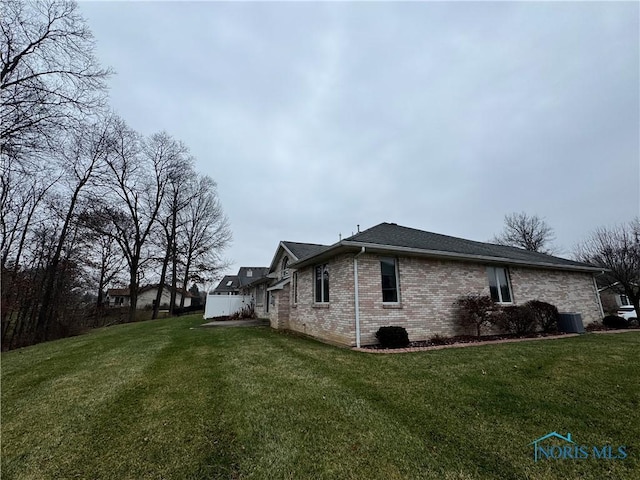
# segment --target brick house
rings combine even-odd
[[[291,272],[288,266],[292,263],[314,255],[328,248],[327,245],[282,241],[279,245],[270,266],[263,272],[263,276],[246,285],[243,294],[251,296],[257,316],[263,318],[269,318],[274,328],[287,328],[291,303],[290,294]]]
[[[448,336],[464,333],[455,324],[455,302],[461,295],[486,293],[502,304],[520,304],[536,299],[555,304],[561,312],[576,312],[581,314],[585,325],[602,319],[602,309],[594,276],[602,270],[582,263],[517,248],[472,241],[413,229],[390,223],[383,223],[329,246],[291,242],[280,242],[266,277],[259,283],[250,285],[258,316],[269,318],[272,327],[290,329],[330,342],[352,346],[378,343],[374,335],[380,326],[397,325],[407,328],[410,340],[425,340],[437,334]]]

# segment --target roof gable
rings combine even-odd
[[[290,263],[300,261],[322,252],[331,247],[326,245],[306,243],[286,241],[281,241],[276,251],[269,268],[269,272],[273,272],[276,271],[279,261],[284,254],[290,257]]]
[[[295,257],[291,260],[302,260],[306,258],[321,252],[321,251],[326,250],[330,246],[319,244],[304,243],[296,242],[284,241],[280,243],[285,245],[291,254]]]

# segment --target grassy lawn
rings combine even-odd
[[[341,349],[263,328],[195,328],[203,321],[197,316],[110,327],[82,336],[2,354],[2,479],[202,479],[223,478],[290,479],[326,478],[383,479],[406,478],[468,479],[482,478],[537,479],[640,478],[640,383],[638,376],[639,333],[603,335],[590,334],[575,338],[392,355],[373,355]],[[551,431],[570,433],[579,445],[626,445],[626,460],[591,459],[533,461],[533,440]]]

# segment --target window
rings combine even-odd
[[[620,295],[620,305],[622,306],[629,305],[632,303],[630,303],[628,298],[627,295],[621,294]]]
[[[512,298],[508,277],[508,272],[506,268],[500,267],[488,267],[487,272],[489,280],[489,284],[491,297],[495,302],[502,303],[512,303]]]
[[[316,266],[314,270],[315,274],[314,273],[315,280],[314,284],[315,288],[315,303],[329,303],[329,273],[328,264],[325,264]]]
[[[396,258],[383,258],[380,260],[381,274],[382,297],[383,303],[398,303],[398,289],[397,268]]]
[[[226,285],[228,287],[232,286],[233,282],[234,281],[228,281]]]
[[[256,305],[263,305],[264,297],[264,286],[259,284],[256,288]]]
[[[288,262],[288,257],[285,256],[282,262],[282,278],[286,278],[289,277]]]
[[[293,303],[297,305],[298,299],[298,276],[297,272],[293,272]]]
[[[252,270],[250,269],[249,268],[246,272],[246,277],[252,277]]]

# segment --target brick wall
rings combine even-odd
[[[515,302],[519,304],[535,299],[554,304],[562,312],[576,312],[581,314],[584,325],[601,320],[602,319],[598,300],[598,294],[591,274],[545,270],[539,270],[516,268],[510,268],[512,287]]]
[[[436,334],[450,336],[465,333],[457,328],[454,322],[455,309],[454,304],[458,297],[465,294],[489,294],[488,283],[485,266],[474,264],[406,257],[398,258],[399,288],[399,301],[397,305],[387,305],[382,303],[380,268],[380,256],[364,255],[359,259],[359,277],[361,332],[361,341],[363,345],[377,343],[375,333],[381,326],[398,325],[405,327],[411,340],[425,340]]]
[[[365,254],[358,258],[359,295],[361,339],[363,345],[378,343],[374,335],[380,326],[396,325],[405,326],[411,340],[426,340],[436,334],[450,336],[464,333],[455,324],[455,301],[463,294],[489,294],[486,265],[463,262],[407,257],[398,257],[399,283],[399,301],[397,305],[382,304],[380,255]],[[294,305],[292,294],[288,328],[329,341],[355,346],[355,323],[353,255],[342,255],[329,260],[330,278],[330,301],[328,305],[315,305],[313,295],[313,266],[298,271],[298,303]],[[601,318],[591,274],[509,267],[514,304],[521,304],[534,298],[554,304],[562,311],[581,313],[585,325]]]
[[[355,344],[355,325],[353,265],[353,255],[342,255],[328,260],[329,270],[329,304],[315,304],[314,299],[314,267],[303,268],[297,272],[298,286],[298,304],[293,304],[293,295],[291,295],[291,307],[289,319],[289,329],[320,338],[332,342],[350,345]]]

